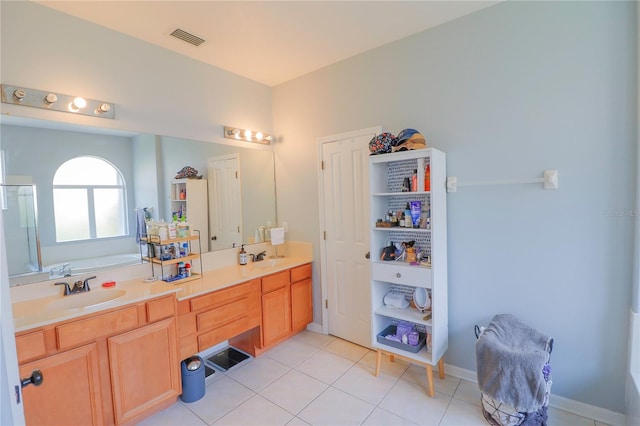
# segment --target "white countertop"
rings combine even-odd
[[[90,282],[91,292],[82,294],[62,296],[63,286],[55,286],[53,281],[41,284],[25,286],[15,291],[16,296],[12,293],[12,302],[15,331],[19,332],[86,315],[169,294],[175,293],[178,300],[182,300],[228,287],[308,263],[312,261],[312,256],[287,257],[277,259],[267,259],[242,266],[238,265],[227,266],[206,271],[201,278],[184,283],[169,283],[162,281],[147,282],[142,278],[115,281],[115,286],[106,288],[101,286],[102,282],[110,281],[108,274]],[[85,306],[83,302],[91,299],[92,306]]]

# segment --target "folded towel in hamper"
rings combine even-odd
[[[537,410],[544,404],[547,386],[543,374],[543,367],[549,361],[552,344],[552,338],[526,325],[513,315],[507,314],[500,314],[495,316],[486,328],[481,333],[476,343],[477,374],[479,387],[482,393],[511,406],[521,412],[529,412]]]

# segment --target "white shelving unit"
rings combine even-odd
[[[400,357],[425,366],[429,383],[429,395],[434,396],[432,366],[438,364],[440,378],[444,378],[444,364],[442,358],[448,346],[447,255],[446,190],[446,154],[432,148],[370,156],[371,214],[370,218],[371,240],[371,297],[372,309],[371,334],[372,346],[377,349],[376,376],[379,372],[380,359],[383,354]],[[424,347],[415,353],[409,345],[392,345],[387,341],[378,342],[378,335],[389,326],[398,324],[401,320],[411,322],[417,330],[430,337]],[[424,228],[380,227],[375,224],[390,211],[404,210],[407,202],[420,201],[422,209],[421,216],[428,215],[430,219],[430,226],[423,221]],[[391,243],[415,241],[414,246],[430,257],[430,265],[416,264],[394,260],[387,261],[381,260],[382,249]],[[410,300],[416,287],[426,288],[431,298],[431,311],[422,313],[414,307],[403,309],[389,307],[384,304],[384,296],[391,290],[405,294],[406,300]],[[404,178],[409,177],[417,169],[417,191],[402,192]],[[424,178],[427,165],[430,170],[430,191],[425,190]]]
[[[202,249],[199,244],[196,249],[204,252],[208,251],[209,232],[208,217],[208,188],[206,179],[176,179],[171,182],[170,196],[171,200],[171,213],[175,212],[186,211],[186,220],[189,224],[191,229],[198,229],[201,233],[201,237],[205,244]],[[184,199],[179,195],[184,192]]]

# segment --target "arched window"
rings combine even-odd
[[[87,156],[80,156],[67,161],[58,168],[53,178],[53,194],[56,236],[58,242],[92,239],[123,236],[128,234],[126,208],[126,187],[122,176],[118,169],[108,162],[100,158]]]

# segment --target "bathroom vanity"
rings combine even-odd
[[[157,281],[149,284],[140,279],[118,282],[114,288],[103,288],[95,285],[91,297],[93,301],[106,300],[81,309],[70,302],[77,296],[63,296],[57,293],[33,299],[25,296],[13,303],[16,328],[16,343],[21,377],[29,377],[35,369],[41,370],[44,378],[42,385],[24,387],[23,392],[25,415],[27,424],[134,424],[174,403],[181,392],[180,360],[225,341],[255,356],[302,330],[312,321],[311,278],[311,257],[290,258],[267,260],[243,266],[230,266],[204,272],[202,279],[178,285]],[[53,283],[48,283],[47,291],[52,291]]]

